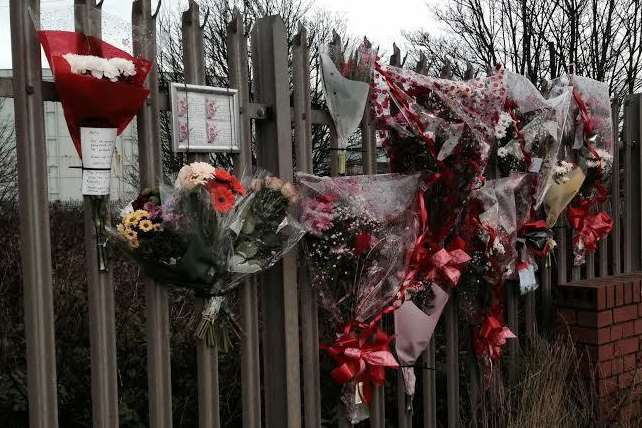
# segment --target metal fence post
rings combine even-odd
[[[301,407],[300,386],[297,269],[296,254],[288,254],[282,261],[261,276],[262,283],[261,294],[263,321],[263,364],[265,400],[265,423],[267,428],[296,428],[301,426]],[[258,19],[252,31],[252,45],[256,101],[270,106],[269,119],[256,122],[257,150],[258,164],[284,179],[292,180],[292,152],[287,37],[283,20],[276,15]]]
[[[243,424],[245,428],[261,427],[261,398],[258,311],[258,303],[256,287],[256,280],[252,279],[244,282],[239,291],[242,336],[241,337],[241,371],[242,393]],[[249,100],[249,80],[247,39],[240,11],[234,8],[232,19],[227,28],[227,37],[228,65],[230,86],[238,90],[240,111],[240,152],[235,162],[236,171],[240,174],[244,172],[250,173],[252,169],[251,135],[251,124],[248,110]]]
[[[40,2],[36,0],[28,1],[10,0],[10,17],[16,141],[17,148],[21,251],[23,283],[29,417],[29,427],[34,428],[56,428],[58,424],[52,278],[48,196],[47,157],[45,142],[43,105],[42,101],[40,47],[26,4],[30,6],[34,17],[39,20]]]
[[[316,293],[312,288],[309,273],[305,266],[299,266],[300,299],[300,317],[302,342],[303,400],[304,426],[312,428],[321,426],[321,409],[319,353],[318,316]],[[294,39],[293,54],[293,113],[294,135],[297,171],[311,173],[313,168],[312,161],[312,142],[310,88],[309,54],[307,30],[300,24],[298,32]]]
[[[149,426],[156,428],[172,428],[171,376],[170,359],[168,297],[168,288],[156,285],[151,279],[145,279],[145,284],[147,343],[147,368],[149,403]],[[140,188],[152,188],[158,185],[161,174],[161,158],[158,77],[158,70],[155,65],[150,72],[146,81],[151,93],[137,116],[137,124],[140,182]],[[133,38],[135,54],[152,60],[156,59],[156,22],[151,10],[151,0],[134,0],[132,7]]]
[[[200,341],[197,345],[198,387],[199,428],[216,428],[220,426],[218,371],[218,349],[209,347]],[[200,22],[200,9],[197,3],[190,0],[188,9],[182,15],[183,59],[185,83],[205,85],[205,64],[203,48],[203,34]],[[193,153],[189,155],[190,161],[208,162],[210,153]],[[207,299],[199,299],[198,305],[202,307],[207,303]]]
[[[96,228],[91,197],[83,196],[84,214],[84,225],[85,267],[87,274],[89,326],[90,330],[91,376],[92,417],[94,427],[109,428],[118,426],[118,401],[114,295],[111,271],[99,271],[98,266],[98,257],[96,245]],[[96,6],[94,0],[75,0],[74,5],[75,30],[94,37],[101,38],[101,13],[100,6]],[[106,222],[109,223],[110,213],[107,209]]]
[[[606,258],[612,268],[612,274],[617,276],[621,271],[621,227],[622,223],[621,218],[620,179],[620,153],[621,141],[619,137],[619,114],[621,106],[619,100],[614,100],[612,104],[612,118],[614,139],[613,143],[614,145],[613,164],[612,169],[610,202],[613,221],[613,229],[611,235],[608,240],[609,246],[612,250],[612,259],[608,259],[608,251],[604,252]],[[601,276],[609,276],[608,264],[601,262],[600,273]]]

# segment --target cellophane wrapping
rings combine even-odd
[[[508,176],[514,173],[531,173],[537,178],[533,186],[533,196],[534,208],[538,208],[543,201],[546,192],[551,184],[552,178],[557,166],[564,129],[568,115],[568,111],[572,98],[570,91],[564,91],[556,96],[546,99],[527,77],[506,70],[505,75],[505,84],[507,91],[506,109],[514,126],[512,132],[503,132],[503,137],[496,135],[497,139],[497,160],[499,169],[503,176]]]
[[[319,177],[300,173],[297,178],[301,186],[301,222],[309,234],[304,243],[310,266],[313,285],[319,293],[319,304],[337,324],[344,324],[352,320],[367,322],[396,297],[401,283],[399,273],[403,273],[407,253],[416,235],[416,194],[419,176],[404,176],[396,174],[387,174],[371,176]]]
[[[120,221],[111,234],[115,243],[141,265],[145,273],[160,284],[195,289],[199,295],[212,298],[224,296],[234,289],[245,276],[265,270],[273,265],[295,246],[304,234],[304,230],[291,213],[291,205],[297,201],[297,193],[293,185],[263,171],[243,178],[242,182],[226,171],[201,162],[183,166],[173,187],[164,186],[156,190],[146,190],[122,211]],[[220,306],[220,299],[210,303]]]
[[[146,59],[136,57],[100,39],[79,32],[51,30],[39,30],[38,36],[54,76],[56,88],[62,104],[65,117],[71,137],[79,154],[81,153],[80,142],[80,127],[85,126],[101,128],[116,128],[120,135],[140,109],[150,91],[143,85],[153,63]],[[114,81],[104,78],[97,78],[90,74],[78,74],[73,72],[70,63],[63,57],[68,54],[88,55],[104,58],[121,58],[133,62],[136,75]]]
[[[360,372],[356,379],[346,378],[339,380],[332,374],[336,382],[344,384],[342,397],[345,404],[347,417],[354,424],[368,416],[366,404],[369,399],[372,383],[367,377],[369,370],[377,371],[379,382],[383,382],[384,368],[398,366],[388,348],[389,338],[376,327],[384,311],[398,299],[410,251],[417,233],[417,212],[416,199],[419,177],[394,174],[368,176],[326,177],[298,174],[302,196],[300,221],[308,233],[305,242],[306,258],[310,272],[312,285],[317,292],[319,305],[324,319],[330,320],[330,325],[321,327],[326,333],[323,341],[330,342],[336,340],[334,345],[326,347],[328,353],[340,363],[344,357],[342,344],[354,339],[353,347],[367,346],[374,339],[380,356],[386,354],[387,362],[379,362],[380,366],[373,369],[365,356],[366,370]],[[366,349],[362,349],[362,356],[367,354]]]
[[[375,68],[372,107],[376,118],[379,140],[388,155],[392,172],[409,174],[420,172],[431,178],[425,194],[431,209],[431,240],[442,244],[460,218],[460,214],[472,190],[479,186],[486,167],[491,146],[495,140],[495,127],[503,108],[506,96],[503,69],[488,77],[461,81],[434,78],[394,67],[378,64]]]

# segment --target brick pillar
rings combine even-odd
[[[624,397],[630,397],[630,401],[619,410],[631,415],[639,415],[642,406],[639,392],[642,380],[642,273],[636,273],[618,276],[579,281],[557,287],[556,304],[558,311],[558,327],[561,332],[569,331],[580,352],[588,356],[590,361],[583,361],[583,372],[588,381],[593,377],[597,395],[599,399],[600,417],[606,419],[614,418],[613,410],[617,407],[616,402]]]

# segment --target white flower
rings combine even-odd
[[[561,161],[558,165],[553,168],[553,176],[556,181],[560,184],[566,183],[570,180],[569,173],[574,169],[574,164],[566,161]]]
[[[493,243],[493,245],[492,249],[495,254],[499,254],[501,255],[505,254],[505,249],[503,245],[500,240],[496,238]]]
[[[183,166],[179,172],[174,187],[178,189],[190,191],[200,185],[205,185],[208,180],[213,176],[215,169],[213,166],[205,162],[194,162],[190,164]]]
[[[95,78],[99,79],[106,78],[115,83],[121,77],[128,77],[136,75],[135,65],[132,61],[122,58],[114,58],[108,59],[100,57],[88,55],[79,55],[70,53],[62,56],[69,63],[72,73],[77,74],[90,74]]]
[[[496,139],[500,140],[506,137],[508,129],[514,122],[511,116],[507,112],[502,112],[499,117],[499,119],[496,125],[494,130]]]
[[[511,142],[501,147],[497,151],[497,156],[502,159],[509,155],[514,157],[518,159],[523,159],[523,154],[520,146],[518,141],[511,141]]]
[[[120,213],[120,217],[123,218],[127,217],[126,216],[134,211],[132,204],[133,203],[128,204],[128,205],[121,209]]]
[[[604,172],[610,171],[613,161],[613,157],[608,151],[597,148],[592,156],[594,156],[590,159],[587,159],[586,164],[589,168],[595,168],[599,166]]]

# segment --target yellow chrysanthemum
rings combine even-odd
[[[144,219],[140,221],[138,225],[139,229],[144,232],[148,232],[152,230],[154,226],[152,222],[151,221],[147,219]]]
[[[154,229],[154,231],[161,231],[162,229],[162,225],[159,223],[157,223],[153,225]]]
[[[147,218],[148,217],[150,213],[148,211],[144,210],[137,210],[133,213],[139,220],[145,218]]]
[[[140,244],[138,240],[136,239],[132,240],[130,240],[129,243],[130,248],[134,249],[138,248]]]
[[[124,234],[125,238],[129,240],[129,241],[136,240],[137,240],[137,232],[133,230],[129,229],[125,229],[125,233]]]
[[[125,227],[132,226],[136,225],[138,223],[138,219],[135,213],[128,213],[123,219],[122,223],[123,223]]]
[[[124,233],[125,227],[122,223],[119,223],[117,226],[117,231],[122,235]]]

